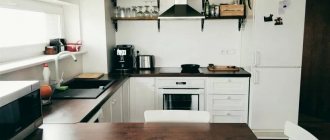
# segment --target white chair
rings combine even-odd
[[[210,121],[210,113],[206,111],[199,111],[181,110],[148,110],[144,112],[145,122],[171,122],[190,123],[209,123]]]
[[[301,127],[289,121],[286,121],[284,130],[284,134],[289,137],[289,140],[319,140],[316,137]]]

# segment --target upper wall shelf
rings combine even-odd
[[[39,56],[31,58],[20,60],[15,61],[11,62],[3,63],[0,64],[0,75],[2,74],[11,72],[34,66],[40,65],[44,63],[53,62],[57,56],[58,55],[42,55],[40,56]],[[78,52],[73,52],[73,54],[78,55],[82,55],[87,53],[87,51],[80,51]],[[65,54],[59,59],[63,59],[70,56],[69,54]]]
[[[246,8],[244,8],[244,16],[229,16],[211,17],[205,17],[205,19],[201,19],[201,31],[205,30],[204,29],[204,20],[213,20],[230,19],[238,19],[238,30],[240,31],[241,28],[245,18],[246,18]],[[137,20],[144,21],[153,20],[157,20],[158,24],[158,31],[160,31],[160,19],[157,18],[159,17],[153,17],[147,18],[143,17],[129,18],[113,17],[111,18],[114,25],[115,30],[117,33],[118,29],[118,20],[127,21],[139,21]],[[245,0],[239,0],[239,3],[244,5],[244,7],[246,7]],[[117,6],[117,0],[112,0],[113,5],[114,7]],[[160,0],[157,0],[157,5],[159,10],[160,4]],[[202,8],[204,9],[204,4],[205,0],[201,0],[203,4],[201,5],[203,6]]]
[[[118,30],[118,20],[121,21],[151,21],[153,20],[158,21],[158,31],[160,31],[160,19],[159,21],[158,17],[148,17],[150,18],[142,17],[137,17],[131,18],[133,17],[128,18],[114,17],[111,18],[114,25],[114,26],[116,33]]]

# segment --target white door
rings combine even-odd
[[[297,123],[298,119],[299,102],[300,82],[301,68],[264,68],[260,69],[253,69],[254,76],[251,81],[250,104],[250,117],[249,124],[252,129],[283,129],[285,121],[289,121]]]
[[[254,12],[254,26],[253,30],[254,38],[254,45],[256,49],[254,53],[255,57],[255,62],[257,66],[269,66],[292,67],[300,67],[302,60],[303,41],[304,27],[305,5],[305,0],[290,0],[290,3],[283,14],[279,14],[279,4],[280,0],[256,0]],[[274,22],[264,22],[264,16],[268,16],[273,13],[273,19],[278,17],[282,17],[283,21],[283,25],[274,26]]]
[[[149,110],[151,110],[155,109],[155,78],[153,77],[134,77],[130,78],[130,122],[144,122],[144,111]]]

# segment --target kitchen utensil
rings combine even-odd
[[[132,8],[131,17],[135,18],[137,15],[137,6],[133,6]]]
[[[137,69],[152,69],[150,70],[154,69],[154,56],[152,55],[138,55],[136,59],[136,63],[137,63],[136,65]]]
[[[153,10],[152,15],[154,17],[158,17],[159,13],[158,10],[158,6],[153,6]]]
[[[143,13],[145,18],[146,16],[147,18],[151,16],[151,12],[149,10],[149,6],[147,4],[145,7],[145,12]]]
[[[67,43],[67,47],[66,45],[67,51],[73,52],[77,52],[80,51],[81,45],[82,47],[81,41],[79,41],[75,43]]]
[[[143,14],[142,10],[143,6],[138,6],[139,10],[137,13],[137,17],[143,17],[144,14]]]
[[[232,71],[233,72],[241,70],[238,68],[240,67],[232,66],[216,66],[212,64],[208,64],[210,65],[207,67],[209,71],[215,72],[228,71]]]
[[[200,65],[196,64],[183,64],[181,65],[182,71],[180,72],[185,73],[200,73],[199,70]]]

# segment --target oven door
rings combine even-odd
[[[177,89],[166,88],[162,89],[159,89],[158,101],[159,103],[158,109],[169,110],[204,110],[204,89],[198,89],[200,88],[192,89],[193,88],[185,89]]]

